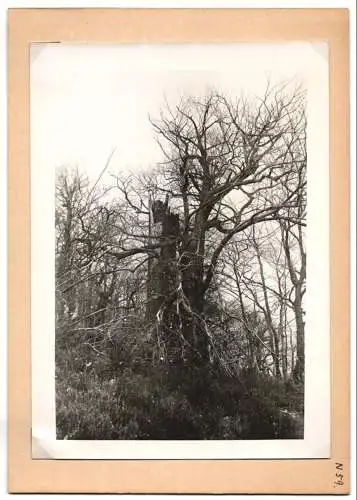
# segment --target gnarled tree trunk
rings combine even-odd
[[[158,334],[172,360],[197,364],[205,363],[209,360],[208,345],[208,340],[202,317],[204,302],[203,279],[203,253],[197,252],[197,240],[193,237],[179,250],[177,243],[180,231],[179,216],[171,212],[167,204],[157,200],[152,203],[152,232],[161,244],[159,257],[150,257],[148,268],[147,301],[146,317],[149,322],[157,324]]]

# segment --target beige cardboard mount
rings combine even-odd
[[[9,327],[9,492],[170,493],[323,493],[346,494],[349,490],[349,238],[349,141],[348,114],[349,108],[348,11],[344,9],[12,9],[8,13],[9,36]],[[331,458],[325,459],[272,460],[50,460],[46,449],[42,450],[43,459],[32,460],[32,446],[38,446],[36,439],[31,443],[30,316],[30,172],[29,149],[30,141],[29,118],[29,43],[36,42],[147,43],[192,42],[198,43],[219,42],[277,42],[282,41],[329,42],[330,98],[330,235],[331,281],[330,323],[331,327]],[[336,474],[343,474],[343,485],[336,485]]]

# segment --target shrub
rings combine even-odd
[[[58,343],[56,347],[56,379],[57,433],[58,439],[117,439],[175,439],[254,439],[299,438],[303,437],[302,411],[303,407],[303,386],[284,382],[249,371],[242,372],[238,378],[229,377],[221,371],[210,366],[199,367],[166,363],[153,365],[151,355],[152,347],[148,338],[133,343],[125,340],[130,334],[122,335],[122,349],[113,346],[113,340],[107,342],[101,341],[100,349],[94,349],[88,344],[78,341]]]

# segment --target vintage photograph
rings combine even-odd
[[[14,493],[231,494],[347,494],[350,488],[349,209],[349,13],[347,9],[187,9],[87,8],[83,9],[10,9],[8,16],[8,275],[8,490]]]
[[[55,246],[55,395],[57,440],[304,440],[306,270],[307,184],[307,96],[308,88],[290,45],[279,47],[276,52],[253,44],[238,44],[228,49],[230,65],[223,50],[213,46],[64,46],[56,53],[43,54],[41,65],[32,64],[37,121],[47,122],[48,139],[38,158],[55,172],[55,216],[53,222]],[[291,65],[278,63],[282,52]]]

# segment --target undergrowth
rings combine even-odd
[[[285,382],[244,369],[239,378],[231,378],[211,366],[200,368],[184,365],[154,364],[145,356],[141,358],[137,355],[134,363],[127,351],[115,349],[111,343],[103,344],[99,350],[88,342],[79,342],[75,337],[62,336],[56,345],[56,387],[57,439],[93,440],[162,439],[180,440],[215,439],[292,439],[303,438],[303,385],[290,382]]]

